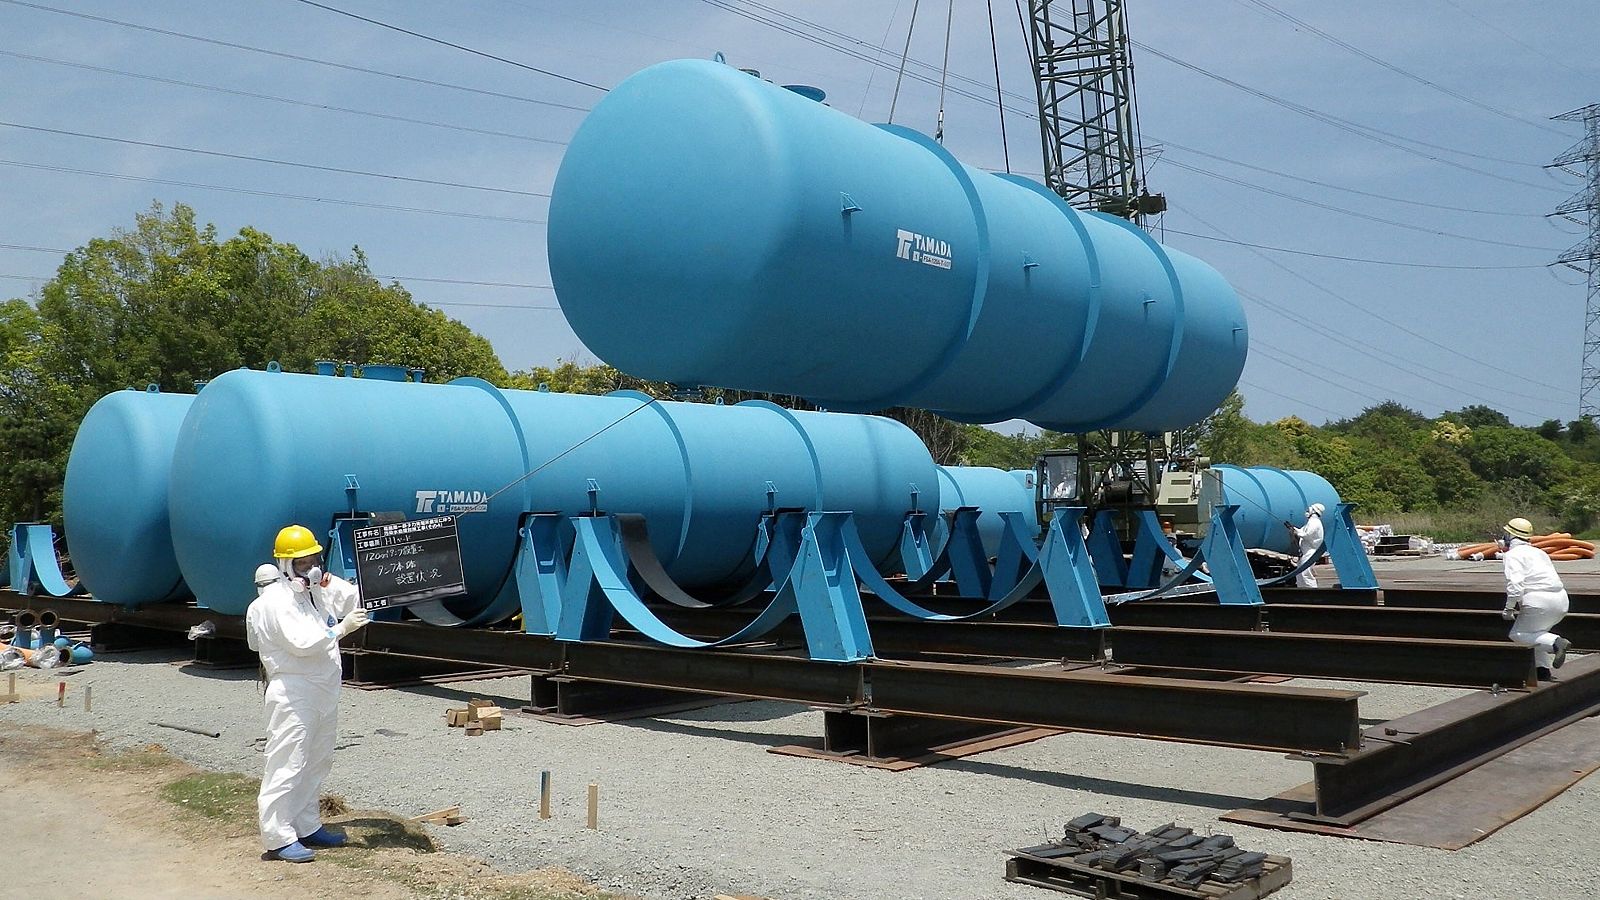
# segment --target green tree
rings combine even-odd
[[[1480,404],[1466,406],[1462,409],[1444,413],[1441,418],[1457,421],[1471,428],[1490,427],[1513,427],[1510,419],[1504,414],[1490,407]]]
[[[1475,428],[1470,439],[1465,445],[1467,459],[1476,475],[1488,481],[1502,481],[1521,478],[1526,479],[1541,488],[1548,488],[1568,472],[1573,464],[1558,445],[1531,432],[1520,428],[1484,426]]]
[[[39,293],[37,306],[16,300],[0,306],[0,445],[7,449],[0,461],[0,515],[10,519],[58,519],[63,468],[78,422],[97,399],[113,390],[153,383],[168,391],[193,391],[193,383],[241,366],[260,368],[275,359],[291,370],[307,371],[320,356],[357,363],[388,362],[427,367],[438,379],[472,374],[502,383],[508,377],[487,341],[443,314],[420,305],[400,285],[383,285],[371,276],[358,247],[350,260],[312,261],[294,247],[249,227],[222,241],[212,225],[200,226],[192,209],[180,204],[169,211],[157,204],[135,217],[133,229],[118,229],[71,252]]]

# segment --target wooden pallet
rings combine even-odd
[[[1237,883],[1203,881],[1193,888],[1168,881],[1150,881],[1139,876],[1136,871],[1116,872],[1080,865],[1066,859],[1044,858],[1020,850],[1008,852],[1005,880],[1051,889],[1097,900],[1124,898],[1131,900],[1170,900],[1175,897],[1193,900],[1257,900],[1287,885],[1292,879],[1291,860],[1285,857],[1268,855],[1263,864],[1263,875]]]

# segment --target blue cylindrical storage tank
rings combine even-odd
[[[169,528],[167,500],[170,473],[179,427],[195,399],[193,394],[171,394],[130,389],[107,394],[94,404],[81,422],[70,452],[63,487],[64,531],[72,564],[81,581],[95,599],[132,608],[186,594]]]
[[[364,512],[400,512],[410,518],[457,512],[468,597],[446,603],[451,613],[473,624],[491,621],[516,611],[497,600],[518,546],[517,526],[524,512],[586,513],[593,504],[605,512],[645,514],[657,554],[671,576],[688,587],[721,585],[750,573],[756,523],[769,507],[852,510],[869,551],[886,565],[895,560],[900,527],[915,487],[937,500],[937,474],[925,447],[909,429],[893,420],[836,413],[796,412],[759,402],[726,407],[656,401],[629,392],[603,397],[497,389],[474,378],[447,384],[412,384],[237,370],[212,381],[182,425],[169,497],[176,554],[200,603],[222,612],[241,613],[253,597],[249,574],[268,555],[276,529],[296,521],[324,534],[334,516],[348,510],[347,475],[359,484],[355,505]]]
[[[997,553],[1005,525],[999,514],[1003,512],[1021,512],[1027,523],[1027,533],[1030,537],[1038,532],[1037,511],[1032,494],[1012,472],[991,467],[957,466],[939,466],[941,512],[965,506],[979,507],[981,511],[978,522],[979,531],[987,554],[992,556]],[[939,525],[941,541],[943,526],[942,516]]]
[[[1287,470],[1266,466],[1246,467],[1219,464],[1211,466],[1222,484],[1222,503],[1238,505],[1239,509],[1234,518],[1245,547],[1287,553],[1292,551],[1292,541],[1283,523],[1288,522],[1298,527],[1305,525],[1307,508],[1313,503],[1322,503],[1330,514],[1340,499],[1338,493],[1327,480],[1313,472],[1298,470]]]
[[[1075,210],[1035,181],[967,168],[927,136],[896,126],[874,126],[718,63],[682,60],[655,65],[622,82],[595,106],[569,145],[552,190],[548,234],[550,267],[558,298],[577,335],[602,359],[634,375],[684,384],[705,384],[801,395],[833,409],[862,410],[910,404],[973,423],[1021,418],[1070,433],[1113,427],[1157,432],[1191,424],[1213,410],[1234,386],[1244,363],[1248,337],[1239,297],[1210,266],[1160,245],[1126,220]],[[650,152],[637,152],[640,134],[650,134]]]

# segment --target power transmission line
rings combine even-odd
[[[1433,203],[1357,189],[1290,173],[1207,152],[1166,139],[1150,136],[1152,140],[1160,144],[1164,150],[1175,150],[1285,179],[1360,196],[1430,209],[1495,216],[1525,218],[1544,218],[1540,213],[1482,209]],[[1171,162],[1164,153],[1161,161]]]
[[[438,128],[446,130],[562,146],[568,143],[564,140],[485,129],[314,102],[128,71],[0,49],[0,55],[14,58],[112,75],[248,98],[257,99],[320,110]]]
[[[395,205],[336,198],[321,197],[238,187],[109,172],[0,159],[0,165],[36,170],[180,187],[316,203],[478,220],[535,225],[546,224],[545,220]]]
[[[1312,408],[1332,417],[1338,417],[1338,413],[1305,400],[1287,395],[1275,390],[1258,385],[1241,378],[1239,383],[1253,390],[1272,395],[1299,405]]]
[[[1397,267],[1442,270],[1495,271],[1508,270],[1543,269],[1546,265],[1462,265],[1412,262],[1324,253],[1256,243],[1224,237],[1181,230],[1163,226],[1163,232],[1209,241],[1286,254],[1331,260]]]
[[[1294,112],[1354,135],[1426,159],[1471,173],[1526,188],[1556,192],[1561,192],[1552,185],[1541,185],[1512,178],[1452,160],[1444,159],[1388,139],[1382,135],[1389,135],[1407,141],[1411,140],[1323,112],[1249,86],[1195,64],[1185,61],[1135,40],[1131,44],[1143,51],[1180,67]],[[1513,161],[1501,161],[1516,164],[1527,164]]]
[[[1252,190],[1333,212],[1373,222],[1431,235],[1497,246],[1551,253],[1561,252],[1558,249],[1478,237],[1430,228],[1425,226],[1389,219],[1291,194],[1170,159],[1163,159],[1162,163],[1185,171],[1189,171]]]
[[[230,159],[278,165],[332,173],[368,177],[412,183],[532,197],[549,198],[548,192],[536,192],[375,172],[263,157],[136,140],[69,130],[29,125],[0,120],[0,126],[63,136],[67,136]]]
[[[1450,88],[1401,67],[1356,46],[1304,20],[1290,14],[1263,0],[1238,0],[1307,31],[1330,43],[1396,74],[1479,109],[1503,118],[1553,133],[1562,133],[1544,124],[1507,111]]]
[[[1378,321],[1464,361],[1474,363],[1496,372],[1501,377],[1508,376],[1539,387],[1560,391],[1561,387],[1505,371],[1504,366],[1468,355],[1455,348],[1440,342],[1345,296],[1334,291],[1317,281],[1309,278],[1278,261],[1257,253],[1265,262],[1341,304],[1365,314]],[[1188,210],[1181,210],[1203,224],[1225,235],[1226,231]],[[1545,399],[1499,388],[1500,393],[1541,401]],[[1443,373],[1450,377],[1456,373]]]
[[[605,92],[609,89],[587,81],[480,50],[351,12],[311,0],[294,0],[303,4],[404,34],[481,57],[554,78],[573,84]]]
[[[176,38],[222,47],[407,82],[525,103],[582,112],[588,111],[589,107],[424,78],[258,47],[181,32],[19,0],[0,0],[0,3]]]
[[[1472,12],[1453,0],[1439,0],[1460,13],[1524,49],[1544,57],[1548,61],[1581,78],[1592,79],[1596,73],[1591,72],[1585,73],[1573,68],[1558,58],[1549,54],[1542,48],[1521,40],[1514,35]]]

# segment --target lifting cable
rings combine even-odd
[[[909,55],[909,49],[914,31],[915,23],[920,0],[914,0],[907,32],[907,35],[898,69],[895,85],[888,117],[888,124],[893,124],[895,110]]]
[[[994,68],[997,107],[1005,170],[1008,175],[1011,171],[1009,156],[1009,149],[1004,115],[1005,111],[998,60],[998,52],[997,41],[993,10],[993,0],[987,0],[987,7],[989,31],[991,40],[991,50]]]
[[[484,502],[484,510],[497,497],[568,455],[644,409],[658,403],[657,398],[650,398],[625,414],[552,457],[543,463],[491,493]]]
[[[947,18],[943,57],[939,87],[939,102],[934,141],[942,145],[944,136],[945,101],[946,84],[949,71],[948,67],[953,13],[953,6],[954,0],[949,0],[947,8]]]

